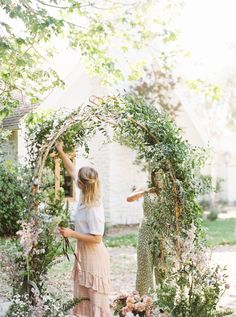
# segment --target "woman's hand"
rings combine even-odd
[[[72,237],[73,237],[74,233],[74,232],[73,230],[69,228],[65,228],[61,227],[60,229],[59,227],[59,231],[62,236],[67,238]]]
[[[63,152],[63,145],[64,145],[62,141],[57,141],[55,144],[55,146],[58,152]]]
[[[156,193],[157,191],[156,187],[152,187],[146,190],[145,189],[145,193]]]
[[[128,196],[126,200],[128,201],[126,202],[132,202],[137,200],[144,196],[145,193],[156,193],[156,188],[154,187],[150,188],[149,188],[145,190],[146,189],[142,189],[136,190]]]

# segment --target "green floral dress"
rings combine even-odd
[[[147,294],[152,291],[153,291],[157,281],[158,281],[158,265],[160,253],[157,245],[153,243],[155,238],[155,234],[152,222],[154,218],[154,213],[158,207],[158,198],[156,194],[144,194],[143,210],[144,214],[139,230],[138,238],[137,257],[137,266],[136,287],[137,291],[142,295]]]

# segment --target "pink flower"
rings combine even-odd
[[[123,294],[117,297],[114,301],[114,307],[117,307],[116,310],[118,309],[120,313],[123,317],[128,316],[132,316],[136,314],[145,313],[145,317],[150,317],[152,316],[153,308],[154,304],[152,298],[146,295],[145,295],[141,297],[137,291],[135,291],[129,294]]]
[[[124,316],[128,313],[128,310],[126,306],[122,308],[121,311]]]
[[[137,303],[133,306],[135,306],[135,310],[139,311],[137,312],[141,312],[145,311],[145,307],[146,308],[144,303],[138,302],[140,303]]]
[[[153,305],[153,301],[150,297],[146,296],[144,296],[143,299],[143,303],[148,306],[152,306]]]
[[[134,308],[135,307],[133,303],[129,302],[128,302],[126,306],[128,310],[128,311],[132,311]]]
[[[135,303],[135,301],[134,297],[128,296],[130,297],[127,297],[126,301],[127,305],[129,303]]]
[[[136,302],[140,301],[140,296],[139,295],[135,295],[134,298]]]
[[[38,242],[39,235],[42,231],[42,229],[40,229],[36,220],[32,218],[28,223],[22,222],[21,224],[22,230],[20,230],[16,233],[20,238],[20,243],[23,248],[23,252],[25,256],[28,256],[30,252],[34,251],[34,247],[37,246]]]

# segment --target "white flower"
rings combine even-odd
[[[131,312],[129,312],[124,316],[127,317],[133,317],[135,315]],[[137,315],[136,314],[136,316],[137,316]]]
[[[41,231],[41,230],[38,226],[36,221],[33,219],[31,219],[28,223],[24,223],[24,222],[21,224],[22,228],[22,230],[18,231],[17,234],[18,235],[20,236],[20,243],[22,246],[24,251],[23,252],[26,257],[37,244],[38,242],[38,238]]]

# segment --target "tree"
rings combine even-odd
[[[156,67],[152,67],[151,69],[145,68],[145,75],[136,83],[130,88],[131,91],[139,96],[143,97],[146,101],[151,103],[155,105],[159,108],[167,112],[174,120],[181,108],[181,103],[175,94],[175,90],[177,85],[179,81],[179,78],[175,78],[170,70],[166,69],[161,70]]]
[[[165,39],[170,38],[173,31],[169,30],[162,16],[162,5],[158,7],[156,2],[145,0],[128,3],[126,1],[102,0],[94,2],[79,2],[75,0],[51,0],[47,1],[39,0],[0,0],[2,21],[0,23],[0,59],[1,63],[0,70],[0,119],[10,114],[12,110],[28,97],[30,104],[35,104],[49,91],[56,86],[62,86],[63,82],[59,77],[55,70],[51,68],[50,61],[54,53],[53,42],[56,38],[64,38],[70,47],[78,50],[82,61],[88,69],[98,74],[108,82],[125,79],[118,60],[118,53],[122,53],[122,64],[128,57],[130,52],[134,53],[151,42],[156,37]],[[160,26],[161,31],[154,31],[155,22]],[[137,67],[133,63],[131,73],[134,69],[137,76]],[[165,1],[170,8],[169,1]],[[140,60],[136,65],[141,65]]]

